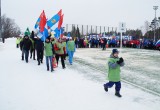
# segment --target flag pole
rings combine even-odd
[[[45,34],[43,30],[43,34],[44,42],[44,48],[45,46]]]
[[[59,34],[60,40],[62,40],[61,35],[61,27],[60,29],[60,36]]]

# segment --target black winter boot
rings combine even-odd
[[[47,65],[47,71],[49,71],[49,65]]]
[[[27,64],[28,62],[28,58],[25,57],[25,60]]]
[[[115,95],[120,98],[121,97],[123,96],[117,91],[116,91]]]
[[[53,65],[51,65],[51,72],[55,71],[54,70]]]
[[[55,71],[53,70],[55,69],[51,68],[51,72]]]
[[[40,61],[38,59],[38,65],[40,65]]]
[[[104,85],[104,89],[107,93],[108,91],[108,87],[105,86],[105,83]]]
[[[24,60],[24,56],[22,56],[22,60]]]

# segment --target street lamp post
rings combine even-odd
[[[0,1],[0,37],[2,40],[2,30],[1,17],[1,0]]]
[[[153,6],[154,11],[155,9],[155,13],[154,26],[154,43],[156,40],[156,21],[157,23],[156,19],[157,20],[156,16],[156,12],[158,8],[158,6]]]

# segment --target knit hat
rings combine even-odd
[[[26,35],[24,36],[28,36],[29,35],[28,32],[23,33]]]
[[[120,52],[116,49],[113,49],[112,52],[112,54],[118,53]]]

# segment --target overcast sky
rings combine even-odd
[[[127,28],[133,29],[139,28],[143,25],[145,20],[151,21],[154,17],[154,13],[153,6],[155,5],[159,6],[159,10],[157,10],[157,15],[160,16],[160,0],[1,0],[2,4],[2,14],[6,14],[9,17],[15,19],[15,21],[20,27],[23,32],[28,26],[31,29],[33,29],[36,22],[42,10],[45,10],[46,15],[49,19],[50,18],[54,15],[61,9],[63,10],[64,16],[64,23],[73,24],[96,25],[101,26],[118,27],[119,22],[126,22]]]

